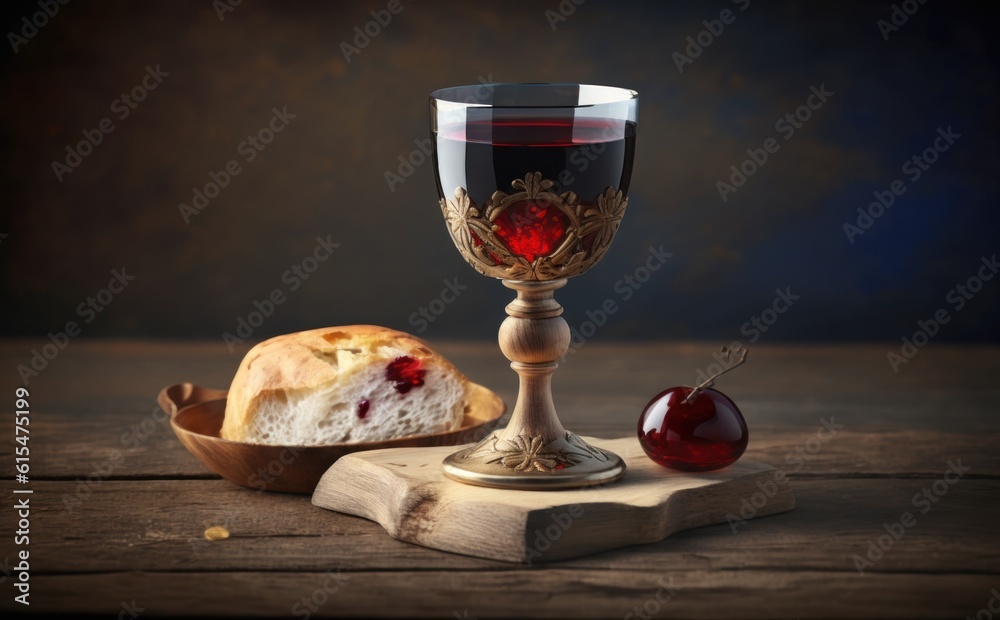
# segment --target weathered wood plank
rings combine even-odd
[[[751,423],[811,426],[825,413],[840,414],[849,425],[896,423],[909,428],[932,428],[957,432],[1000,431],[1000,419],[989,414],[1000,393],[995,377],[1000,373],[1000,348],[987,346],[929,345],[896,374],[885,360],[892,343],[829,345],[753,345],[750,364],[726,377],[723,389],[745,408]],[[81,412],[145,412],[159,388],[167,384],[187,380],[211,387],[226,387],[239,362],[240,353],[231,353],[219,342],[100,341],[74,341],[31,382],[38,410]],[[612,417],[628,427],[646,402],[657,392],[675,384],[689,384],[712,363],[717,343],[589,343],[571,355],[555,376],[554,387],[559,408],[571,423],[587,423],[590,396],[605,400],[596,417]],[[492,340],[470,343],[434,343],[472,379],[510,398],[516,390],[516,379]],[[0,361],[12,368],[30,362],[31,350],[42,342],[0,341]],[[13,389],[17,378],[13,373],[3,380]]]
[[[326,471],[312,497],[313,504],[333,511],[365,517],[380,524],[394,538],[440,550],[478,557],[526,563],[558,561],[630,546],[658,542],[679,531],[726,522],[728,515],[739,512],[741,500],[767,489],[754,518],[794,509],[794,494],[775,468],[745,460],[718,471],[697,473],[669,471],[650,460],[634,439],[601,440],[584,436],[588,445],[619,455],[628,467],[623,479],[615,483],[551,493],[476,487],[450,481],[440,468],[427,466],[428,455],[440,462],[453,449],[436,447],[417,452],[405,449],[386,449],[346,455]]]
[[[750,442],[745,458],[781,468],[790,475],[935,475],[946,460],[961,456],[977,464],[976,476],[1000,476],[1000,432],[957,434],[932,430],[860,428],[846,426],[831,436],[821,420],[840,425],[840,415],[820,417],[812,419],[806,429],[750,423]],[[38,414],[32,427],[33,476],[37,478],[83,478],[120,479],[154,477],[209,477],[213,475],[178,442],[164,416],[150,406],[132,413],[96,412],[92,414]],[[633,421],[626,428],[594,421],[573,426],[585,434],[606,437],[633,436]],[[0,442],[0,477],[11,478],[13,474],[12,441]],[[594,411],[604,405],[602,401],[592,398],[587,407]]]
[[[769,345],[753,347],[752,363],[726,377],[725,391],[739,402],[752,432],[748,456],[780,467],[801,467],[802,473],[930,473],[942,456],[965,453],[982,464],[981,472],[996,475],[994,450],[1000,433],[1000,416],[995,415],[995,403],[1000,401],[1000,350],[996,347],[928,347],[897,375],[882,367],[886,345],[810,346]],[[190,378],[204,385],[226,387],[240,359],[219,343],[75,341],[31,381],[36,476],[74,477],[90,475],[118,450],[123,457],[111,476],[201,476],[207,472],[176,441],[154,403],[155,392],[168,383]],[[668,343],[589,344],[570,356],[555,378],[555,399],[563,420],[574,431],[600,437],[631,436],[640,411],[652,395],[671,384],[690,382],[698,370],[713,362],[708,344]],[[492,342],[440,343],[440,349],[476,380],[497,390],[510,404],[515,399],[516,379]],[[808,448],[810,439],[821,427],[822,419],[844,425],[843,433],[806,459],[794,457],[795,448]],[[0,341],[0,360],[12,366],[27,362],[35,342]],[[13,476],[12,459],[1,458],[0,477]],[[0,442],[0,458],[10,455],[14,444],[9,438]]]
[[[508,565],[435,551],[393,540],[375,523],[313,507],[308,497],[254,492],[217,480],[159,481],[110,481],[95,485],[89,495],[67,505],[62,497],[78,492],[78,485],[70,482],[38,482],[32,500],[32,556],[37,574],[87,571],[252,570],[269,571],[342,569],[346,571],[371,570],[481,570]],[[794,511],[740,524],[712,526],[675,534],[663,542],[638,546],[558,563],[552,567],[668,572],[694,570],[718,571],[786,569],[855,572],[854,555],[867,556],[869,542],[885,534],[884,525],[897,523],[904,512],[913,512],[917,521],[866,573],[891,572],[1000,573],[1000,531],[995,526],[995,506],[1000,493],[1000,481],[961,479],[948,489],[925,515],[913,503],[914,495],[933,485],[933,480],[850,479],[846,480],[797,480],[790,483],[798,504]],[[216,525],[226,526],[233,535],[225,541],[205,542],[204,529]],[[12,523],[11,494],[7,491],[0,518]]]
[[[145,614],[297,615],[292,605],[323,587],[331,568],[350,578],[314,615],[459,616],[622,616],[655,598],[659,578],[671,578],[679,593],[654,615],[692,617],[957,617],[973,615],[987,604],[1000,578],[1000,541],[993,521],[1000,482],[972,477],[1000,475],[997,450],[1000,350],[996,347],[930,345],[896,374],[885,361],[892,344],[754,346],[750,365],[728,376],[721,388],[741,405],[752,431],[747,457],[775,465],[794,476],[797,510],[732,528],[722,525],[678,534],[661,543],[608,552],[555,565],[521,567],[432,551],[390,539],[376,524],[310,507],[308,498],[254,493],[218,480],[114,480],[119,477],[201,476],[205,472],[153,414],[153,397],[162,385],[186,379],[224,388],[240,360],[220,343],[74,341],[31,383],[33,475],[92,479],[91,492],[68,512],[62,498],[90,488],[78,482],[33,482],[33,611],[118,613],[124,600],[146,608]],[[628,436],[645,401],[662,388],[692,381],[719,343],[592,343],[572,354],[555,378],[555,396],[563,421],[576,431],[601,436]],[[949,458],[973,467],[861,576],[853,562],[905,512],[918,512],[912,497],[942,476]],[[435,343],[471,377],[512,401],[517,381],[492,341],[477,343]],[[29,362],[34,341],[0,341],[0,360],[11,368]],[[226,541],[202,542],[205,527],[228,524],[234,536]],[[816,433],[831,416],[844,426],[834,438],[817,444]],[[10,476],[10,439],[0,442],[0,476]],[[115,449],[123,456],[106,476],[108,459]],[[2,385],[12,394],[17,374],[10,373]],[[24,611],[6,597],[0,609]],[[9,522],[10,495],[0,511]],[[895,478],[845,479],[851,476],[891,476]]]
[[[973,616],[993,597],[997,575],[853,574],[807,571],[762,570],[649,572],[645,571],[597,571],[562,568],[553,570],[495,570],[476,572],[443,571],[338,573],[333,569],[321,572],[115,573],[33,577],[32,612],[57,612],[118,614],[125,604],[143,608],[144,617],[190,615],[236,617],[430,617],[455,618],[529,617],[561,618],[648,617],[708,618],[948,618]],[[15,604],[7,596],[0,603],[0,609],[11,610]]]
[[[747,457],[804,474],[933,474],[939,462],[960,453],[979,463],[981,474],[1000,475],[1000,455],[993,448],[1000,438],[1000,416],[993,415],[1000,390],[995,382],[1000,356],[996,347],[958,347],[924,350],[901,375],[888,378],[878,374],[877,345],[848,346],[767,346],[754,348],[754,363],[727,377],[726,391],[739,401],[752,432]],[[56,477],[99,476],[111,466],[110,477],[205,476],[207,471],[181,447],[154,404],[154,395],[163,384],[186,378],[217,386],[226,385],[240,357],[213,343],[117,342],[81,341],[68,348],[32,383],[34,475]],[[556,379],[556,400],[565,424],[578,432],[605,437],[629,436],[646,399],[666,384],[685,382],[681,377],[703,359],[706,344],[589,344],[571,357]],[[513,402],[516,379],[500,357],[494,343],[444,343],[440,348],[475,379],[498,388],[507,402]],[[18,364],[32,343],[0,342],[0,359]],[[810,453],[823,420],[845,425],[836,437]],[[0,477],[12,477],[13,459],[1,458]],[[8,456],[14,447],[10,439],[0,442],[0,457]]]

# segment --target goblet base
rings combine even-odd
[[[560,358],[567,352],[570,342],[570,330],[562,315],[563,308],[554,298],[554,291],[567,283],[566,277],[547,281],[504,280],[503,285],[517,291],[517,298],[505,307],[508,315],[500,327],[499,346],[519,376],[518,398],[508,427],[491,434],[474,446],[450,455],[443,463],[444,474],[458,482],[487,487],[533,490],[565,489],[613,482],[624,474],[626,466],[619,456],[590,445],[574,433],[566,431],[560,422],[552,400],[551,379]]]
[[[614,453],[591,446],[576,434],[568,432],[554,438],[530,437],[519,435],[507,439],[505,430],[494,432],[474,446],[450,455],[443,461],[443,471],[450,478],[463,483],[486,487],[528,490],[551,490],[582,487],[609,483],[623,476],[626,469],[623,459]]]

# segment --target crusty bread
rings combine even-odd
[[[358,325],[311,330],[279,336],[260,343],[250,350],[241,363],[230,388],[221,435],[225,439],[258,444],[295,445],[324,445],[365,442],[454,430],[460,427],[468,396],[468,381],[458,370],[423,341],[408,334],[379,326]]]

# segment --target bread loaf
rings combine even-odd
[[[225,439],[249,443],[305,446],[378,441],[406,436],[449,431],[460,427],[467,404],[469,382],[453,365],[418,338],[402,332],[376,326],[356,325],[312,330],[274,337],[253,347],[242,360],[229,391],[221,436]]]

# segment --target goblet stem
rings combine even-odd
[[[576,435],[565,430],[558,418],[551,394],[551,377],[570,344],[570,330],[561,315],[563,310],[553,296],[554,291],[567,283],[565,278],[547,281],[527,281],[503,280],[504,285],[517,291],[517,298],[506,307],[508,318],[502,323],[499,334],[500,348],[519,376],[519,394],[510,422],[504,430],[494,432],[475,446],[450,455],[443,464],[446,475],[463,483],[502,488],[545,490],[585,486],[609,482],[621,477],[625,471],[624,461],[617,455],[591,446]]]
[[[571,335],[567,322],[562,317],[563,308],[554,300],[554,291],[567,283],[566,278],[557,280],[532,282],[504,280],[504,285],[517,291],[517,298],[506,307],[507,316],[499,329],[499,343],[501,350],[519,376],[519,393],[511,420],[501,435],[504,440],[514,440],[518,437],[542,437],[545,441],[561,437],[566,433],[558,418],[551,393],[551,378],[558,365],[557,361],[568,351]]]

